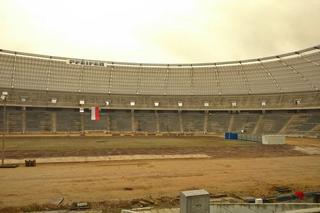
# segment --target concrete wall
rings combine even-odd
[[[246,130],[245,134],[260,135],[266,134],[297,135],[320,136],[320,110],[289,111],[253,112],[242,112],[234,114],[229,112],[211,111],[193,111],[171,110],[140,110],[100,109],[100,121],[91,121],[90,116],[90,111],[87,107],[83,113],[79,113],[79,108],[60,108],[16,107],[7,107],[7,121],[5,127],[9,133],[43,133],[66,132],[105,131],[106,132],[127,132],[164,133],[176,133],[195,134],[216,133],[220,134],[227,131],[240,131],[242,128]],[[0,105],[0,132],[3,131],[3,107]]]
[[[87,91],[77,92],[64,92],[40,90],[3,88],[0,87],[0,93],[6,90],[9,94],[7,100],[7,105],[22,106],[49,107],[74,108],[79,107],[79,101],[84,99],[85,103],[84,107],[98,106],[105,107],[105,101],[107,100],[111,102],[108,108],[115,109],[128,109],[173,110],[215,110],[230,111],[249,110],[288,109],[319,108],[320,104],[320,92],[305,92],[287,93],[265,94],[239,95],[217,95],[213,96],[197,95],[142,95],[110,94],[106,93],[102,94],[96,93],[88,93]],[[51,102],[52,97],[57,99],[57,103],[53,104]],[[130,106],[130,101],[135,101],[135,107]],[[301,102],[298,106],[295,102],[296,99],[300,99]],[[156,101],[161,103],[158,107],[153,106]],[[261,101],[266,101],[266,106],[262,107],[261,105]],[[184,105],[178,108],[178,103],[180,100]],[[234,107],[230,104],[234,101],[238,104]],[[209,106],[204,106],[204,102],[209,103]],[[20,100],[24,97],[24,101]]]

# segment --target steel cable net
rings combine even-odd
[[[277,56],[239,61],[202,64],[147,64],[112,62],[99,62],[91,60],[74,59],[32,54],[1,50],[0,55],[0,87],[5,88],[28,89],[39,90],[92,93],[159,95],[225,95],[250,94],[316,91],[320,88],[320,55],[319,46]]]

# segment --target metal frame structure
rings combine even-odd
[[[0,88],[23,89],[29,89],[51,91],[72,92],[80,94],[85,93],[91,93],[115,95],[163,95],[168,96],[181,95],[208,96],[217,95],[223,96],[230,95],[240,95],[263,94],[299,92],[319,91],[320,85],[320,45],[302,50],[274,56],[245,60],[210,63],[184,64],[169,64],[135,63],[89,60],[26,53],[7,50],[0,50],[0,76],[3,80],[0,84]]]

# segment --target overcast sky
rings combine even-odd
[[[320,0],[156,0],[0,0],[0,49],[4,49],[61,56],[91,59],[136,62],[177,63],[212,62],[253,58],[278,54],[314,46],[320,44]]]

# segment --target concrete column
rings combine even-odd
[[[54,133],[56,133],[57,129],[56,126],[57,128],[56,123],[57,123],[56,120],[56,112],[54,111],[52,112],[51,113],[51,118],[52,126],[52,130],[50,130]]]
[[[6,128],[5,132],[8,133],[9,133],[9,121],[10,123],[9,118],[9,114],[8,107],[6,107],[5,114],[6,114],[5,119],[6,117],[5,122],[5,128]]]
[[[253,135],[257,133],[258,130],[263,119],[263,115],[259,115],[258,122],[257,120],[256,124],[255,128],[254,128],[252,133]]]
[[[293,114],[283,126],[279,131],[278,134],[285,134],[287,129],[292,122],[293,121],[294,121],[297,115]]]
[[[131,126],[132,132],[135,132],[135,124],[134,113],[134,109],[132,109],[131,112]]]
[[[108,109],[106,112],[106,131],[108,132],[112,131],[110,129],[110,115]]]
[[[183,133],[184,132],[183,128],[182,115],[182,111],[180,110],[178,110],[179,124],[180,128],[180,132]]]
[[[80,112],[80,119],[81,131],[81,135],[84,135],[85,134],[85,130],[84,117],[84,112]]]
[[[25,133],[26,131],[26,107],[22,107],[22,133]]]
[[[283,94],[280,94],[279,101],[278,99],[278,104],[282,106],[283,104],[283,98],[284,98]]]
[[[160,132],[160,128],[159,115],[157,110],[155,110],[156,125],[156,130],[158,134]]]
[[[229,132],[233,130],[232,129],[234,121],[234,114],[231,114],[229,123],[228,130]]]
[[[206,111],[208,110],[204,111],[204,129],[203,130],[205,134],[207,133],[208,123],[208,111]]]

